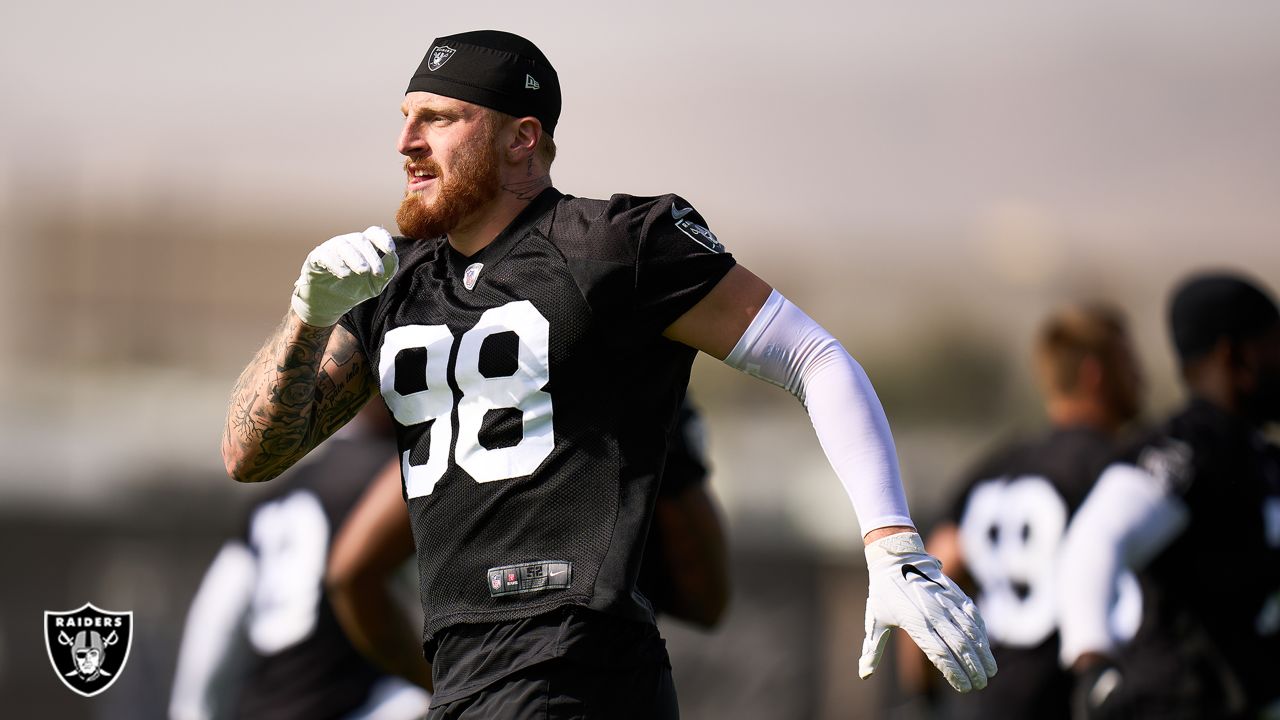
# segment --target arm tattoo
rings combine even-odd
[[[328,356],[323,362],[318,380],[316,397],[319,412],[317,416],[316,433],[316,442],[329,436],[354,416],[368,401],[376,388],[375,377],[367,359],[361,351],[355,338],[344,330],[330,342]]]
[[[370,397],[374,387],[373,375],[354,337],[344,329],[308,327],[291,313],[242,373],[232,393],[222,445],[223,455],[238,480],[263,481],[278,475],[354,416]]]

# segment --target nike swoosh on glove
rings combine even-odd
[[[859,664],[859,675],[864,679],[874,672],[886,647],[892,626],[905,630],[952,686],[961,693],[984,688],[997,671],[984,624],[973,602],[942,572],[940,563],[925,552],[920,536],[912,532],[891,535],[867,545],[865,549],[869,573],[869,591],[865,620],[866,635]]]
[[[318,327],[332,326],[348,311],[360,303],[381,293],[399,267],[392,236],[384,228],[373,226],[363,232],[340,235],[326,241],[311,251],[303,265],[300,276],[295,284],[291,304],[294,311],[306,324]]]

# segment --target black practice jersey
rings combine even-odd
[[[257,572],[246,628],[255,657],[237,704],[237,719],[287,720],[343,717],[366,702],[371,686],[382,676],[349,644],[323,593],[323,578],[332,538],[363,492],[370,478],[396,456],[391,437],[336,437],[329,439],[316,453],[279,480],[270,495],[251,508],[242,537],[255,556]]]
[[[950,518],[958,525],[965,564],[975,584],[975,600],[985,621],[1000,672],[984,691],[948,697],[949,716],[960,718],[1069,718],[1071,679],[1059,666],[1055,592],[1053,582],[1057,552],[1068,522],[1117,448],[1108,435],[1084,428],[1054,429],[1041,437],[1009,445],[984,460],[968,476]]]
[[[1135,639],[1121,652],[1128,693],[1139,707],[1152,709],[1143,717],[1233,717],[1240,708],[1256,709],[1280,697],[1280,456],[1255,429],[1202,401],[1194,402],[1124,454],[1122,459],[1151,473],[1184,502],[1189,512],[1188,527],[1139,574],[1144,596],[1144,620]]]
[[[382,393],[396,420],[405,486],[416,545],[425,618],[424,640],[431,658],[438,632],[464,624],[512,622],[572,605],[651,625],[652,609],[635,587],[669,432],[686,386],[694,350],[662,338],[662,331],[709,292],[735,264],[688,203],[672,195],[648,199],[617,194],[607,201],[575,198],[548,188],[489,245],[467,258],[443,239],[396,241],[401,267],[382,294],[354,308],[341,323],[357,337],[379,379]]]

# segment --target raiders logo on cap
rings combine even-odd
[[[450,47],[441,45],[442,46],[435,46],[430,50],[427,66],[429,70],[436,71],[446,63],[454,54],[456,50]]]

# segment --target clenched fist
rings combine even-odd
[[[336,236],[313,249],[304,263],[291,300],[292,309],[306,324],[319,327],[332,326],[348,311],[358,304],[381,293],[399,267],[392,236],[384,228],[373,226],[361,233],[352,233]]]

